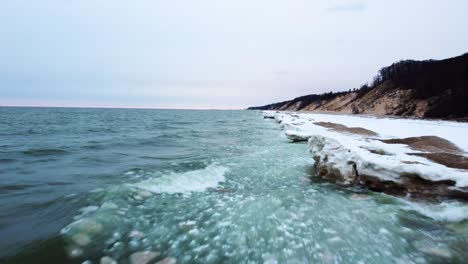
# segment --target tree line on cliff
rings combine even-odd
[[[385,84],[392,89],[411,90],[411,95],[414,100],[419,100],[430,99],[430,105],[429,110],[425,113],[425,117],[439,118],[453,118],[468,117],[468,53],[460,56],[443,60],[426,60],[422,61],[410,60],[403,60],[396,62],[389,66],[380,69],[377,74],[370,83],[363,84],[360,88],[349,89],[348,91],[306,95],[287,101],[256,107],[250,107],[249,110],[278,110],[287,107],[289,105],[295,105],[295,110],[302,110],[310,104],[333,99],[351,93],[355,93],[355,98],[352,100],[357,100],[371,92],[374,89]]]

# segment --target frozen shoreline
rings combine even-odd
[[[446,165],[427,158],[428,154],[450,155],[456,157],[465,164],[468,147],[468,141],[465,136],[468,132],[468,124],[448,121],[430,121],[426,120],[365,117],[294,112],[263,111],[264,117],[274,119],[281,124],[286,136],[293,141],[308,141],[309,149],[315,161],[316,170],[319,176],[342,185],[348,185],[359,184],[382,191],[392,190],[401,194],[403,188],[407,195],[432,195],[428,192],[434,192],[435,196],[442,196],[466,199],[468,191],[468,170]],[[423,141],[429,139],[437,141],[424,145],[427,149],[417,149],[406,144],[389,144],[388,139],[394,140],[403,138],[419,139]]]

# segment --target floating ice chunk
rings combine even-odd
[[[326,228],[322,231],[324,231],[324,233],[331,234],[336,234],[337,232],[336,231],[331,229]]]
[[[76,233],[82,232],[88,234],[93,234],[98,233],[102,230],[103,226],[99,223],[91,219],[88,219],[84,218],[86,219],[81,219],[73,222],[61,230],[61,233],[64,234],[71,232],[78,232]]]
[[[336,236],[335,237],[329,238],[327,241],[331,243],[335,243],[343,241],[340,237]]]
[[[196,236],[200,234],[200,231],[196,228],[192,229],[187,233],[194,236]]]
[[[110,250],[112,252],[118,252],[122,251],[125,247],[124,243],[119,241],[115,242],[112,246]]]
[[[152,195],[151,192],[143,190],[142,189],[139,193],[138,191],[138,195],[143,198],[147,198],[151,196]]]
[[[262,257],[264,261],[263,263],[266,264],[277,264],[278,262],[277,258],[274,255],[267,253],[263,254],[262,253]]]
[[[93,238],[99,233],[101,232],[103,228],[102,224],[95,221],[91,219],[84,218],[73,222],[61,230],[61,234],[69,237],[73,244],[77,246],[84,247],[89,246],[93,242]]]
[[[435,256],[445,258],[451,258],[452,256],[452,254],[445,244],[444,246],[439,246],[431,244],[425,243],[423,244],[417,244],[416,247],[418,250],[424,253]]]
[[[177,263],[177,259],[171,257],[167,257],[155,263],[158,264],[175,264]]]
[[[79,257],[83,254],[83,250],[81,248],[77,247],[72,247],[68,249],[68,256],[71,258],[75,258]]]
[[[144,233],[141,232],[137,230],[134,230],[130,232],[128,236],[130,238],[140,239],[144,237],[145,236]]]
[[[118,209],[118,207],[115,203],[111,202],[105,202],[101,205],[101,209]]]
[[[134,250],[139,248],[140,246],[140,242],[137,240],[130,240],[129,244],[128,242],[129,248],[130,248]]]
[[[100,259],[100,264],[117,264],[117,261],[116,261],[112,258],[108,256],[105,256]]]
[[[153,260],[160,255],[160,253],[151,251],[144,251],[142,252],[137,252],[132,254],[129,259],[131,264],[145,264],[149,263]]]
[[[74,235],[70,238],[78,245],[81,246],[86,246],[91,242],[91,238],[87,234],[83,233],[79,233]]]
[[[187,221],[179,223],[179,226],[187,230],[192,229],[196,224],[196,222],[194,221]]]
[[[380,234],[390,234],[390,233],[387,229],[383,228],[380,228],[379,231]]]
[[[353,200],[369,200],[370,198],[370,196],[369,195],[361,194],[354,194],[350,196],[350,199]]]
[[[97,206],[88,206],[86,207],[82,207],[84,208],[79,209],[79,213],[80,211],[84,216],[84,214],[88,214],[93,212],[99,209],[99,207]]]

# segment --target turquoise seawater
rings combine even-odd
[[[120,109],[0,108],[0,263],[99,263],[104,255],[120,263],[130,263],[136,252],[151,252],[153,263],[169,256],[180,263],[461,263],[467,259],[468,229],[466,222],[450,222],[426,217],[411,209],[402,199],[358,189],[343,189],[311,177],[313,161],[305,144],[292,144],[284,137],[278,124],[262,118],[261,112],[247,111],[144,110]]]

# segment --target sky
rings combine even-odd
[[[0,105],[34,106],[127,107],[155,108],[238,109],[290,99],[307,94],[346,90],[370,81],[379,69],[401,59],[441,59],[468,53],[468,1],[464,0],[214,0],[15,0],[0,2]]]

